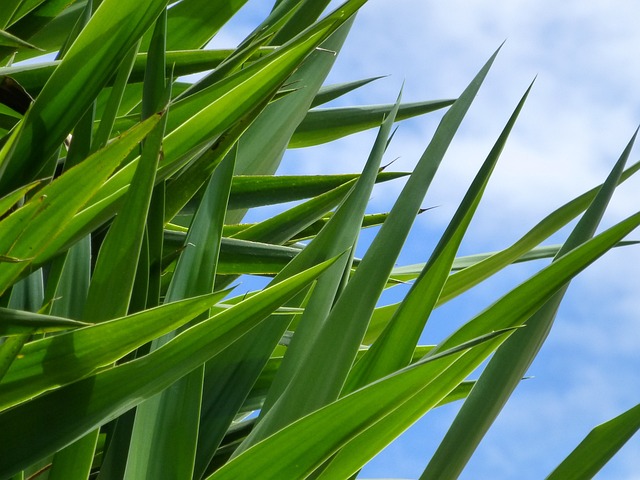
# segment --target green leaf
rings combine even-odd
[[[102,112],[99,125],[95,132],[92,142],[92,151],[102,148],[108,141],[111,136],[117,114],[127,89],[127,82],[130,76],[136,54],[138,50],[139,44],[136,44],[130,51],[123,60],[116,74],[113,87],[110,89],[108,98],[100,111]],[[138,117],[135,118],[134,124],[138,122]],[[96,100],[96,106],[100,101]]]
[[[526,321],[526,328],[514,334],[495,354],[477,381],[476,388],[469,396],[423,474],[423,478],[455,478],[461,472],[482,438],[528,369],[547,337],[568,284],[559,284],[557,292]],[[562,261],[564,255],[583,244],[593,236],[619,180],[635,139],[634,135],[594,200],[574,229],[554,260],[554,264]]]
[[[81,319],[89,288],[91,265],[91,241],[90,237],[85,237],[60,256],[55,258],[52,262],[47,281],[46,300],[50,305],[50,314],[76,319]]]
[[[291,84],[304,86],[267,107],[242,137],[239,144],[239,154],[236,172],[253,175],[260,174],[271,174],[275,172],[294,130],[305,115],[312,100],[334,62],[335,57],[323,49],[339,52],[351,26],[350,19],[321,44],[322,49],[313,52],[290,79]],[[196,474],[204,473],[213,453],[229,424],[242,404],[264,365],[290,322],[292,317],[273,318],[273,324],[261,326],[207,365],[207,377],[205,381],[205,401],[203,405],[202,424],[214,425],[218,428],[200,441],[196,466]],[[332,252],[324,252],[328,257],[308,256],[306,262],[300,262],[274,281],[279,281],[316,263],[351,248],[353,244],[352,240],[347,242],[338,242]],[[323,2],[304,2],[300,8],[311,11],[312,16],[319,8],[324,8]],[[228,216],[228,221],[237,221],[245,214],[241,211]],[[288,305],[299,306],[301,300],[295,299]],[[276,18],[279,14],[277,7],[273,13]]]
[[[165,150],[167,160],[178,159],[206,141],[220,133],[262,99],[271,97],[283,83],[306,57],[357,10],[364,0],[351,0],[281,48],[225,79],[197,93],[179,101],[174,105],[171,126],[175,121],[181,124],[167,136]],[[208,104],[204,109],[200,106],[204,103]]]
[[[11,77],[0,74],[0,103],[8,107],[13,111],[21,115],[25,114],[34,100],[31,96],[18,81]],[[8,127],[12,128],[18,121],[20,119],[14,116],[9,119],[11,123]]]
[[[167,37],[167,48],[171,50],[195,48],[202,48],[232,16],[245,4],[247,0],[183,0],[168,10]]]
[[[345,388],[346,391],[371,382],[409,363],[427,321],[436,305],[452,266],[455,256],[485,190],[491,175],[519,114],[530,91],[531,85],[525,93],[473,181],[447,228],[435,248],[425,267],[387,326],[380,336],[363,357],[352,369]]]
[[[546,480],[587,480],[593,478],[600,470],[614,455],[640,428],[640,403],[611,420],[593,429],[568,457],[548,476]]]
[[[71,169],[41,190],[22,207],[0,222],[0,229],[4,232],[0,237],[0,252],[9,257],[32,259],[43,252],[50,243],[60,234],[67,233],[66,228],[73,217],[100,187],[122,160],[149,132],[162,116],[156,115],[125,133],[121,137],[93,155],[79,165]],[[0,292],[5,290],[32,261],[0,265]],[[54,251],[49,253],[45,259],[59,252]]]
[[[359,174],[338,174],[334,175],[281,175],[275,176],[259,175],[235,176],[232,186],[229,209],[238,209],[282,203],[313,197],[327,192],[359,177]],[[380,183],[410,175],[404,172],[380,172],[375,180]]]
[[[52,480],[63,480],[68,479],[70,474],[80,477],[88,477],[91,467],[99,437],[99,430],[98,429],[89,433],[72,444],[56,453],[52,460],[52,465],[48,477]]]
[[[450,401],[467,399],[456,422],[465,427],[448,461],[455,469],[522,376],[522,368],[536,353],[568,281],[608,249],[637,242],[621,240],[640,223],[640,212],[580,246],[606,206],[605,194],[593,189],[552,213],[511,246],[495,244],[503,250],[454,258],[492,168],[488,160],[427,263],[395,267],[424,197],[488,66],[457,101],[442,100],[439,128],[412,174],[377,170],[395,120],[437,108],[438,101],[400,105],[394,119],[387,115],[392,107],[342,98],[373,79],[323,86],[364,0],[351,0],[327,15],[331,0],[274,0],[264,21],[257,21],[247,0],[0,0],[0,341],[0,431],[0,478],[123,479],[179,477],[355,479],[364,465],[426,413]],[[529,265],[540,272],[477,315],[457,320],[440,345],[416,346],[418,334],[432,310],[516,262],[559,256],[556,261]],[[314,145],[384,124],[362,176],[276,176],[288,147]],[[635,430],[635,413],[587,448],[571,462],[601,466]],[[373,182],[411,175],[392,212],[369,214]],[[294,201],[258,223],[241,223],[247,209]],[[587,214],[565,244],[540,246],[585,210]],[[190,298],[226,287],[243,273],[264,277],[245,280],[243,293],[225,299],[226,292]],[[209,50],[209,46],[236,40],[238,22],[250,32],[234,49]],[[602,188],[608,192],[640,168],[640,162]],[[374,243],[357,241],[363,228],[376,224]],[[193,72],[203,76],[192,84],[173,78]],[[377,307],[396,294],[406,298],[401,303]],[[171,77],[171,101],[163,98],[167,76]],[[264,291],[252,291],[255,283],[271,283]],[[45,52],[62,60],[34,59]],[[167,114],[158,120],[156,113],[168,104]],[[43,50],[16,45],[14,38]],[[340,254],[333,264],[317,265]],[[92,274],[91,300],[85,309]]]
[[[7,195],[6,195],[0,199],[0,216],[4,216],[12,207],[17,206],[16,204],[30,191],[42,184],[39,180],[26,185]]]
[[[314,237],[324,226],[332,215],[330,211],[325,217],[320,219],[291,238],[291,242],[299,242]],[[382,225],[388,216],[388,213],[376,213],[372,214],[365,214],[362,223],[362,228],[367,228]],[[228,226],[230,232],[234,228],[238,228],[238,226]]]
[[[506,335],[502,331],[497,337],[485,338],[425,361],[421,361],[342,398],[298,420],[248,449],[227,463],[206,480],[218,480],[242,478],[305,478],[349,441],[382,421],[404,403],[419,401],[425,409],[435,405],[449,393],[467,372],[458,370],[454,376],[446,371],[458,359],[463,356],[479,342],[495,348]],[[436,384],[437,379],[444,374],[446,379]],[[348,478],[348,474],[332,478]],[[306,438],[304,443],[299,438]]]
[[[551,258],[555,257],[562,247],[562,243],[553,245],[539,246],[533,248],[516,259],[508,265]],[[451,272],[455,273],[467,268],[470,268],[503,251],[495,252],[481,253],[458,257],[457,256],[452,265]],[[398,283],[408,282],[417,278],[427,263],[420,263],[418,264],[408,265],[394,268],[390,276],[392,280]],[[615,248],[629,246],[638,244],[638,241],[622,241],[615,245]]]
[[[600,185],[577,197],[556,210],[547,216],[510,247],[499,252],[476,264],[457,272],[449,278],[440,298],[440,304],[445,302],[476,285],[508,265],[516,261],[538,244],[566,225],[578,215],[586,209],[593,200],[601,187]],[[623,174],[620,181],[623,182],[640,169],[640,161],[627,169]]]
[[[0,436],[0,448],[5,454],[0,459],[0,477],[11,475],[79,438],[161,391],[225,348],[262,321],[289,298],[299,292],[337,260],[332,259],[292,277],[255,295],[184,332],[163,347],[141,358],[107,370],[53,391],[0,413],[0,430],[14,432],[10,437]],[[46,421],[47,429],[40,428]]]
[[[106,236],[99,251],[92,277],[85,308],[84,318],[94,321],[103,321],[124,315],[128,309],[144,234],[145,224],[155,181],[155,174],[161,151],[166,119],[166,114],[150,133],[144,144],[142,155],[131,183],[131,187],[124,199],[121,212],[117,215]]]
[[[320,88],[315,96],[310,108],[316,107],[329,102],[344,95],[349,92],[383,77],[373,77],[356,81],[330,85],[324,86]]]
[[[68,37],[69,33],[77,22],[85,6],[87,1],[80,1],[70,5],[68,0],[47,0],[35,9],[25,15],[11,26],[10,31],[18,37],[27,39],[32,43],[39,46],[44,51],[48,53],[58,51]],[[28,59],[42,53],[34,50],[21,50],[16,55],[15,60],[20,61]]]
[[[274,377],[282,361],[282,357],[271,357],[256,382],[242,407],[237,413],[250,413],[260,409],[271,385]],[[437,405],[439,406],[466,398],[475,382],[471,381],[465,381],[459,385]],[[421,359],[434,346],[420,346],[415,349],[413,363]],[[359,359],[365,351],[360,351],[358,357]]]
[[[202,190],[203,186],[214,170],[237,143],[246,130],[246,126],[251,124],[260,113],[268,102],[264,100],[222,135],[216,142],[214,146],[195,158],[185,170],[181,171],[178,175],[167,182],[164,219],[169,222],[181,212],[190,215],[197,201],[191,201],[191,206],[187,205],[191,198],[199,198],[198,192]]]
[[[350,107],[341,107],[311,110],[297,128],[289,144],[289,148],[303,148],[330,142],[348,135],[379,126],[392,105],[371,105],[373,106]],[[397,119],[402,120],[428,113],[453,105],[454,100],[437,100],[404,104],[400,106]]]
[[[18,356],[20,351],[31,336],[31,332],[28,332],[6,338],[0,346],[0,379],[2,378]]]
[[[319,329],[310,332],[307,349],[295,368],[295,372],[282,395],[252,433],[250,438],[262,438],[298,418],[337,399],[343,387],[364,335],[378,298],[383,290],[405,238],[420,207],[420,203],[448,146],[497,54],[497,51],[489,60],[459,98],[444,116],[433,139],[411,175],[388,217],[353,276],[347,284]],[[344,318],[350,318],[345,325]]]
[[[282,244],[319,219],[330,209],[334,207],[345,198],[352,189],[356,181],[355,179],[328,192],[313,198],[306,202],[257,224],[250,226],[235,234],[232,238],[245,239],[253,241],[262,241],[277,244]]]
[[[508,318],[528,318],[548,299],[561,287],[568,281],[605,253],[640,224],[640,213],[636,213],[572,250],[505,295],[450,336],[434,349],[434,353],[443,348],[449,348],[459,343],[486,333],[487,328],[490,332],[497,329],[510,327],[514,325]],[[517,312],[517,315],[506,316],[506,312]]]
[[[214,50],[181,50],[167,51],[167,76],[172,72],[175,77],[203,72],[215,68],[231,54],[234,50],[224,49],[216,49]],[[0,68],[0,75],[12,77],[18,82],[29,92],[33,94],[40,92],[49,79],[60,64],[61,60],[31,64],[24,64]],[[147,60],[147,52],[141,52],[134,56],[129,85],[143,82]],[[123,129],[129,128],[136,120],[136,116],[119,118],[117,126]],[[274,47],[262,47],[251,55],[250,60],[255,60],[264,56],[273,51]],[[110,77],[106,81],[107,86],[113,85],[115,79]]]
[[[135,422],[125,478],[137,479],[146,476],[153,477],[168,475],[178,478],[192,477],[196,452],[204,376],[204,366],[195,369],[166,390],[138,407]],[[190,228],[185,249],[179,259],[166,296],[168,300],[182,298],[213,291],[222,231],[235,163],[235,152],[231,152],[215,170]],[[175,334],[171,334],[153,344],[156,349]]]
[[[4,28],[10,23],[11,17],[15,11],[19,6],[22,0],[8,0],[4,2],[3,9],[0,13],[0,27]]]
[[[6,31],[0,29],[0,46],[13,48],[14,49],[34,49],[39,50],[37,47],[13,35]]]
[[[286,275],[286,271],[314,256],[325,255],[344,244],[356,245],[362,219],[383,156],[400,103],[400,95],[397,102],[388,115],[381,127],[362,174],[351,193],[314,240],[297,258],[280,273],[281,277]],[[321,332],[323,323],[331,316],[330,307],[338,299],[343,287],[345,272],[349,272],[351,264],[347,263],[334,271],[320,282],[310,298],[296,330],[296,334],[289,348],[262,410],[262,415],[269,414],[271,408],[279,409],[284,408],[283,395],[288,395],[291,380],[300,374],[300,369],[307,354]],[[299,405],[290,410],[286,416],[273,414],[264,417],[262,421],[243,444],[242,448],[249,446],[299,416]],[[301,402],[304,397],[298,393],[297,397]],[[288,401],[294,402],[295,394]]]
[[[112,363],[138,347],[186,323],[219,301],[226,295],[226,291],[169,304],[132,315],[28,343],[22,350],[19,360],[14,363],[0,383],[0,408],[6,408],[52,388],[72,382],[84,377],[98,368]],[[70,344],[73,348],[63,348]]]
[[[351,27],[352,19],[345,18],[346,22],[321,44],[319,49],[313,52],[306,61],[290,78],[290,84],[304,86],[281,100],[268,106],[263,113],[246,133],[240,143],[237,173],[249,175],[270,175],[275,173],[294,131],[306,115],[315,95],[334,64],[336,56],[332,52],[339,52]],[[323,2],[301,2],[300,8],[309,8],[314,9]],[[238,222],[245,213],[235,212],[229,218],[229,222]],[[281,5],[272,12],[277,16]]]
[[[301,246],[283,246],[230,238],[223,238],[217,271],[218,275],[238,275],[242,274],[275,275],[301,251]],[[167,244],[167,250],[174,248],[179,251],[184,244],[185,234],[180,232],[165,232],[165,240]]]
[[[31,12],[42,6],[47,4],[56,3],[55,1],[39,0],[17,0],[17,8],[13,12],[10,19],[9,24],[13,24],[17,21],[24,17]]]
[[[37,270],[15,284],[12,289],[8,303],[8,307],[12,310],[19,309],[28,312],[36,312],[41,308],[44,294],[43,289],[43,277],[42,270]],[[31,332],[28,331],[8,338],[0,345],[0,379],[3,378],[10,367],[18,357],[19,353],[23,346],[29,339],[31,335],[36,329]],[[12,315],[15,321],[16,315]]]
[[[53,332],[82,327],[87,326],[87,323],[54,316],[40,314],[0,307],[0,336],[17,335],[27,333],[38,333]]]
[[[16,143],[12,151],[0,150],[0,191],[7,192],[34,178],[96,97],[112,73],[116,70],[122,57],[148,28],[166,5],[169,0],[153,0],[147,3],[145,9],[139,8],[138,1],[104,0],[51,76],[24,119],[22,128],[14,132]]]
[[[213,140],[236,121],[252,110],[255,104],[272,97],[282,83],[308,54],[357,10],[364,0],[351,0],[288,44],[228,78],[199,92],[172,106],[172,121],[181,116],[186,116],[183,123],[165,138],[164,149],[164,161],[160,163],[157,179],[162,180],[174,173],[183,165],[185,160]],[[100,222],[95,218],[101,213],[107,220],[114,212],[109,210],[121,196],[130,183],[137,160],[134,160],[115,174],[105,185],[92,201],[97,210],[92,211],[90,217],[76,216],[76,223],[70,228],[68,237],[60,240],[64,245],[74,233],[91,221]]]

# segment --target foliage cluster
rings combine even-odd
[[[495,53],[457,99],[327,109],[323,105],[373,80],[322,86],[364,0],[350,0],[327,14],[328,0],[277,0],[270,15],[234,50],[206,50],[206,45],[247,0],[76,0],[3,0],[0,24],[0,478],[77,479],[237,479],[350,478],[416,420],[444,403],[465,399],[460,412],[421,478],[456,478],[543,344],[569,281],[639,226],[639,213],[596,235],[597,226],[617,185],[639,170],[638,163],[624,170],[631,142],[604,183],[553,211],[513,245],[497,253],[456,258],[457,251],[528,92],[523,95],[426,264],[394,265],[443,157],[495,58]],[[419,345],[420,335],[433,310],[515,262],[547,257],[554,261],[435,345]],[[362,172],[351,175],[275,176],[285,150],[318,145],[371,127],[379,130]],[[640,427],[639,405],[593,431],[548,478],[590,478]],[[395,121],[447,108],[438,128],[412,172],[390,172],[380,167]],[[399,178],[407,180],[390,213],[364,214],[374,184]],[[248,208],[300,201],[261,223],[241,223]],[[260,275],[271,279],[264,289],[238,297],[231,286],[240,275]],[[400,303],[380,307],[379,296],[387,289],[406,282],[413,284]],[[378,225],[379,231],[361,259],[353,255],[361,228]],[[580,220],[563,245],[540,247],[541,243],[580,215]],[[183,75],[205,72],[193,85],[178,80]],[[54,51],[55,61],[21,62]],[[477,382],[467,378],[490,357]]]

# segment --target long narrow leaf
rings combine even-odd
[[[39,333],[60,331],[87,326],[87,323],[77,321],[64,318],[4,308],[0,308],[0,336],[6,336],[27,333]]]
[[[339,107],[328,109],[319,109],[311,110],[295,131],[289,144],[289,148],[303,148],[325,143],[380,125],[384,118],[385,113],[389,111],[391,105],[377,105],[373,106],[351,107]],[[452,105],[455,100],[436,100],[401,105],[398,114],[398,120],[402,120],[432,112]]]
[[[568,457],[548,476],[546,480],[587,480],[593,478],[600,470],[613,456],[640,428],[640,405],[636,405],[622,414],[593,429]]]
[[[568,286],[566,283],[543,307],[527,320],[526,328],[517,333],[498,350],[478,380],[476,387],[463,406],[423,474],[423,478],[455,478],[461,471],[490,426],[534,359],[549,333],[561,301]],[[563,255],[572,249],[579,246],[593,236],[619,180],[635,139],[634,135],[591,205],[580,220],[559,252],[555,260],[560,261]]]
[[[364,356],[351,371],[349,381],[346,386],[347,390],[370,382],[408,364],[426,323],[438,299],[448,277],[458,248],[475,212],[503,148],[530,91],[531,85],[520,101],[463,199],[457,211],[433,252],[431,257],[385,330]]]
[[[429,396],[430,404],[435,404],[449,393],[466,372],[460,371],[430,391],[426,388],[455,361],[466,354],[477,341],[428,360],[419,362],[364,388],[342,398],[304,417],[250,448],[226,464],[206,480],[236,479],[245,476],[268,479],[291,478],[305,478],[341,447],[355,437],[383,420],[403,403],[422,394]],[[489,345],[493,350],[507,335],[502,331],[498,336],[481,340],[479,345]]]
[[[346,264],[323,278],[310,298],[283,363],[277,374],[262,411],[263,419],[245,441],[238,451],[242,451],[310,410],[306,393],[290,396],[291,381],[296,378],[310,353],[310,348],[316,340],[330,312],[330,309],[341,289],[345,270],[350,268],[350,264]],[[360,222],[354,222],[353,218],[362,219],[375,177],[391,134],[391,129],[400,104],[400,97],[381,127],[362,175],[356,184],[351,194],[307,249],[281,272],[281,276],[314,256],[325,255],[345,243],[355,244],[359,233]],[[280,412],[287,402],[296,402],[296,406],[292,408],[284,415]],[[287,401],[283,404],[284,395]]]
[[[13,432],[11,436],[0,436],[0,449],[4,454],[0,459],[0,476],[5,477],[52,453],[121,414],[164,389],[225,348],[262,321],[289,298],[304,288],[319,275],[334,263],[333,259],[273,286],[181,334],[163,347],[144,357],[89,377],[0,413],[0,430]],[[45,423],[49,426],[46,430],[38,428]]]
[[[483,67],[468,87],[444,116],[432,141],[416,167],[395,204],[390,214],[355,273],[336,302],[319,332],[315,335],[290,383],[278,401],[252,433],[252,437],[262,438],[294,420],[337,399],[343,387],[362,340],[379,295],[382,291],[404,240],[419,209],[423,197],[447,148],[497,54],[497,51]],[[351,318],[345,325],[344,318]]]
[[[532,248],[562,228],[586,209],[593,200],[602,185],[600,185],[577,197],[551,213],[511,246],[470,267],[457,272],[449,278],[441,296],[440,302],[443,303],[453,298],[461,293],[478,284],[493,274],[515,261]],[[640,161],[626,169],[619,182],[623,182],[640,170]]]
[[[352,0],[285,46],[234,75],[202,91],[204,97],[195,98],[198,102],[206,101],[205,107],[195,113],[191,112],[187,115],[188,119],[165,138],[164,151],[164,161],[160,163],[157,179],[162,180],[179,170],[186,158],[213,140],[235,121],[251,110],[255,102],[271,97],[282,83],[308,54],[357,10],[365,0]],[[105,213],[101,221],[106,221],[114,213],[113,206],[125,192],[131,180],[137,160],[130,163],[110,179],[92,201],[97,210],[92,210],[89,218],[79,215],[67,231],[66,238],[60,238],[53,248],[65,243],[89,222],[94,221],[101,211]],[[180,108],[176,104],[172,110],[172,118],[176,118]],[[193,101],[195,95],[186,99]],[[210,95],[216,100],[211,102]]]
[[[137,479],[146,476],[150,477],[168,475],[178,478],[192,477],[196,453],[204,377],[204,366],[200,366],[159,395],[138,406],[125,478]],[[220,247],[221,237],[235,163],[234,151],[216,168],[187,236],[187,248],[180,257],[167,294],[167,300],[188,297],[213,290]],[[164,338],[154,343],[156,347],[165,342]]]
[[[0,407],[5,408],[49,389],[76,381],[99,368],[114,362],[136,348],[169,331],[183,325],[221,300],[227,292],[217,293],[168,304],[129,316],[29,343],[23,348],[21,358],[13,364],[0,384]],[[62,348],[64,345],[74,345],[69,349]]]
[[[81,33],[52,75],[23,121],[25,126],[15,133],[17,139],[14,151],[0,150],[0,191],[10,191],[20,184],[33,179],[82,115],[120,63],[121,56],[129,50],[155,19],[166,5],[169,0],[152,0],[142,10],[135,1],[104,0]],[[104,41],[96,42],[99,37]]]
[[[126,155],[143,139],[160,119],[162,115],[156,115],[135,127],[79,165],[71,169],[49,185],[44,188],[24,206],[13,213],[0,223],[3,233],[0,237],[0,252],[10,257],[30,259],[42,252],[57,236],[63,234],[68,223],[87,201],[101,186]],[[11,264],[0,264],[0,291],[4,291],[17,276],[28,266],[30,262]],[[48,255],[58,253],[54,251]]]
[[[149,135],[144,145],[142,157],[132,181],[132,187],[124,200],[122,212],[117,215],[101,247],[94,269],[85,309],[85,318],[95,321],[102,321],[121,316],[127,312],[132,291],[144,233],[145,223],[155,181],[156,168],[161,152],[161,145],[166,119],[164,115],[164,121],[160,122]]]
[[[275,176],[257,175],[235,176],[233,182],[230,200],[230,208],[235,209],[255,207],[304,199],[322,194],[358,177],[358,174],[340,174],[336,175],[279,175]],[[410,175],[404,172],[380,172],[375,181],[380,183]]]

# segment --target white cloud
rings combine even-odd
[[[640,36],[637,24],[640,8],[636,1],[620,0],[613,5],[605,0],[560,2],[523,0],[425,2],[417,0],[370,1],[360,13],[329,81],[338,82],[387,74],[392,75],[350,94],[347,104],[392,103],[403,81],[405,102],[458,96],[493,51],[507,40],[443,162],[422,206],[440,206],[419,218],[403,258],[425,261],[431,247],[455,210],[462,196],[527,86],[538,75],[534,88],[506,147],[463,245],[464,253],[504,248],[554,209],[603,180],[625,146],[640,118],[640,64],[636,59]],[[463,478],[542,478],[596,425],[638,402],[638,329],[640,248],[611,252],[575,279],[548,342],[530,372],[537,378],[523,383],[479,449]],[[417,424],[365,472],[367,477],[392,474],[418,477],[441,434],[452,417],[450,409],[443,417],[438,413]],[[376,134],[368,131],[326,146],[288,153],[283,164],[286,173],[355,172],[363,167]],[[440,113],[402,123],[383,163],[398,157],[393,170],[411,170],[430,140]],[[445,313],[465,319],[499,296],[506,284],[521,280],[525,271],[515,269],[499,276],[492,284],[481,287]],[[602,224],[610,225],[639,209],[638,180],[633,179],[619,189]],[[636,453],[640,439],[635,439],[603,473],[601,478],[634,480],[640,467]],[[400,180],[375,187],[370,209],[387,211],[403,185]],[[244,20],[236,27],[221,32],[217,45],[235,46],[254,23]],[[264,2],[249,2],[251,7],[264,8]],[[449,319],[444,319],[437,328],[446,328]]]
[[[558,206],[603,181],[640,121],[640,64],[636,59],[640,36],[637,24],[640,6],[632,1],[609,2],[481,1],[422,2],[415,0],[400,0],[393,2],[372,1],[364,7],[330,78],[334,82],[385,74],[391,75],[349,96],[354,103],[392,102],[401,83],[405,81],[404,100],[410,101],[457,96],[497,46],[507,40],[438,173],[423,206],[441,205],[418,220],[419,240],[432,236],[448,222],[460,199],[526,87],[537,73],[537,81],[498,165],[464,245],[465,252],[505,247]],[[574,281],[548,342],[531,371],[537,378],[525,383],[491,431],[463,478],[541,478],[575,447],[591,428],[638,402],[640,388],[638,344],[640,329],[638,325],[640,248],[630,247],[606,255]],[[420,156],[433,132],[434,120],[427,117],[401,125],[387,158],[400,157],[397,168],[410,168]],[[603,223],[603,228],[639,210],[638,179],[633,178],[618,190]],[[638,439],[634,439],[598,478],[638,479]],[[354,169],[363,162],[354,160],[359,150],[369,153],[371,135],[347,140],[334,155],[325,153],[319,157],[340,158],[341,168]],[[397,194],[402,184],[396,182],[376,187],[372,205],[384,210],[385,201]],[[406,457],[405,446],[397,446],[388,461],[414,462]],[[433,437],[433,432],[422,424],[409,438]],[[423,448],[415,447],[415,458],[426,464]],[[495,290],[483,289],[476,295],[496,298]],[[324,161],[312,155],[313,169]],[[411,252],[421,250],[414,242],[407,246]]]

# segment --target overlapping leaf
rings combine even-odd
[[[11,475],[61,448],[90,431],[125,412],[142,401],[158,393],[212,357],[261,322],[290,297],[298,292],[334,263],[334,259],[307,270],[255,295],[186,331],[161,348],[146,356],[81,380],[0,413],[0,425],[3,431],[13,431],[14,435],[0,437],[0,448],[5,454],[0,459],[0,476]],[[49,427],[45,431],[39,428],[45,421]]]

